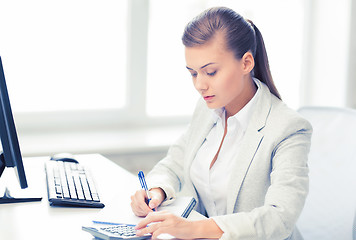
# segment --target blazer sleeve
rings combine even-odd
[[[271,160],[272,164],[270,176],[271,184],[266,193],[263,206],[256,208],[249,212],[240,212],[227,215],[212,217],[224,233],[221,239],[286,239],[291,235],[295,227],[296,222],[303,208],[308,191],[309,182],[307,161],[310,145],[312,131],[312,127],[305,119],[302,126],[298,123],[300,128],[282,138],[272,147]]]

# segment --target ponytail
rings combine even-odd
[[[206,10],[187,24],[182,37],[183,44],[187,47],[191,47],[204,44],[214,36],[216,32],[221,31],[225,33],[226,43],[228,49],[232,51],[237,59],[241,59],[244,54],[249,51],[254,55],[255,65],[251,75],[267,85],[271,93],[275,95],[277,98],[281,99],[280,95],[273,81],[270,69],[267,55],[263,39],[261,33],[251,20],[246,20],[240,15],[231,9],[224,7],[215,7]]]
[[[256,45],[255,55],[254,58],[255,62],[255,66],[253,70],[253,76],[263,82],[267,85],[271,93],[275,95],[277,98],[281,99],[281,97],[274,83],[271,73],[267,54],[263,38],[261,33],[251,20],[247,20],[251,25],[253,28],[255,33]]]

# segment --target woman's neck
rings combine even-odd
[[[248,84],[239,98],[234,100],[233,102],[226,106],[225,105],[226,115],[226,119],[227,119],[231,116],[235,115],[237,113],[252,99],[255,94],[257,90],[257,87],[252,77],[251,78],[250,76],[248,80],[247,78]]]

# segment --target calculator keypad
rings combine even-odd
[[[127,237],[134,236],[136,235],[136,231],[134,227],[133,226],[121,225],[114,225],[116,226],[105,227],[101,228],[101,230],[106,231],[119,236],[123,236]]]

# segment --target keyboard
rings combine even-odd
[[[51,205],[81,207],[103,208],[104,204],[100,200],[99,195],[96,189],[89,170],[79,163],[63,161],[58,161],[50,160],[45,163],[45,169],[47,181],[47,185],[48,199]]]

